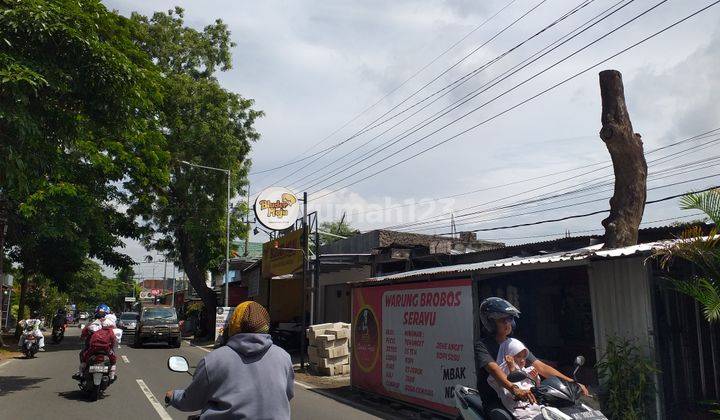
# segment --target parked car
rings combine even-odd
[[[177,314],[175,308],[170,306],[149,305],[142,308],[135,332],[135,338],[134,343],[135,347],[142,347],[143,344],[149,342],[165,342],[169,345],[179,349],[181,342],[181,337]]]
[[[137,312],[122,312],[118,318],[117,323],[117,327],[121,329],[125,332],[134,333],[136,329],[140,314]]]

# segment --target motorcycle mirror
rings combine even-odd
[[[180,356],[171,356],[168,360],[168,367],[171,371],[178,372],[189,372],[189,366],[188,362],[184,357]]]
[[[509,373],[507,377],[508,381],[515,383],[515,382],[519,382],[528,378],[527,374],[524,372],[520,370],[516,370],[514,371]]]
[[[577,366],[582,366],[585,364],[586,360],[584,356],[580,355],[576,357],[574,364]]]

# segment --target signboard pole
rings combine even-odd
[[[231,173],[229,169],[227,172],[227,207],[226,230],[226,248],[225,269],[224,306],[229,307],[229,269],[230,247],[230,223],[231,201]]]
[[[307,192],[303,192],[303,217],[302,221],[303,231],[303,239],[304,243],[302,244],[304,252],[303,253],[303,274],[302,279],[303,285],[301,317],[302,321],[301,326],[300,345],[301,370],[305,369],[305,338],[307,325],[306,324],[306,300],[308,287],[307,286],[308,244],[309,237],[308,233],[307,212]]]

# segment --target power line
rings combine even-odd
[[[475,224],[507,219],[550,211],[563,209],[598,202],[610,200],[610,197],[603,197],[601,198],[575,203],[544,209],[530,211],[522,213],[518,213],[489,219],[479,220],[472,220],[459,223],[456,221],[456,226]],[[715,174],[710,175],[673,183],[646,189],[650,191],[676,186],[708,179],[716,177],[720,174],[715,173]],[[440,226],[430,226],[422,229],[419,231],[426,230],[435,229]]]
[[[617,3],[582,24],[569,33],[546,46],[519,63],[478,87],[459,99],[389,140],[386,144],[381,144],[372,149],[361,159],[355,161],[336,172],[320,176],[314,184],[310,185],[308,189],[337,176],[345,172],[394,145],[434,123],[499,84],[562,46],[633,2],[635,0],[630,1],[596,21],[591,22],[616,7]],[[466,114],[424,137],[411,143],[408,147],[416,144],[463,119],[496,99],[496,98]],[[430,106],[446,94],[444,94],[431,102],[370,140],[366,144],[385,134]],[[403,151],[401,149],[384,158],[357,171],[331,184],[331,186],[362,172]],[[467,75],[472,75],[476,71],[484,70],[483,65]],[[590,25],[581,30],[585,25]],[[489,64],[493,63],[492,59]]]
[[[537,202],[573,194],[579,191],[595,188],[591,186],[579,189],[578,187],[598,181],[594,179],[551,191],[547,193],[534,196],[515,204],[506,205],[499,208],[506,208],[513,207],[524,204]],[[598,172],[612,167],[611,164],[600,168],[592,170],[547,184],[536,187],[520,192],[482,203],[465,207],[454,212],[464,211],[520,196],[521,195],[541,190],[567,181],[571,181],[583,176]],[[694,145],[688,148],[649,161],[647,166],[651,167],[663,161],[673,157],[676,158],[701,151],[709,145],[720,141],[720,137],[698,146]],[[408,228],[407,227],[447,220],[447,217],[441,218],[442,214],[410,223],[396,225],[387,227],[386,229]],[[473,212],[454,216],[459,219],[470,215],[484,212],[486,210],[480,210]],[[701,138],[704,135],[698,135],[685,140],[684,141]],[[647,155],[666,148],[662,147],[648,152]],[[609,174],[599,179],[611,178],[615,174]],[[566,191],[572,188],[575,190]],[[443,213],[446,215],[450,213]]]
[[[561,233],[542,235],[532,235],[520,237],[491,238],[485,240],[492,241],[506,241],[528,239],[543,238],[557,236],[564,236],[567,234],[572,234],[598,232],[604,232],[604,229],[600,228],[601,229],[593,229],[573,231],[569,231],[565,233],[559,234]],[[702,213],[696,213],[696,214],[667,218],[654,220],[640,223],[640,226],[664,222],[684,219],[696,217],[705,215]]]
[[[562,221],[571,219],[582,218],[604,213],[610,212],[610,209],[606,209],[597,211],[569,216],[561,217],[563,218],[550,219],[527,223],[505,226],[470,230],[471,233],[511,229],[521,227],[531,226]],[[645,205],[648,205],[666,201],[682,197],[691,194],[696,194],[720,188],[720,185],[701,190],[680,194],[678,194],[651,201],[646,201]],[[449,233],[438,234],[441,235],[446,235]]]
[[[468,191],[444,196],[431,199],[426,202],[405,204],[392,206],[376,209],[357,211],[348,213],[348,216],[363,214],[375,213],[413,206],[418,206],[447,199],[474,194],[479,192],[483,192],[529,182],[554,176],[577,171],[600,165],[604,165],[602,169],[606,169],[613,166],[606,161],[590,163],[577,167],[527,178],[509,182],[493,186],[485,187]],[[702,138],[712,133],[720,131],[720,127],[707,131],[646,152],[646,156],[661,150],[681,144],[690,141]],[[548,185],[555,185],[564,180],[560,180]],[[581,174],[572,177],[573,180],[585,174]]]
[[[457,225],[464,225],[501,219],[504,218],[524,215],[529,213],[512,214],[512,215],[494,219],[487,219],[477,218],[492,213],[505,212],[519,207],[523,207],[565,195],[573,195],[578,192],[612,185],[612,181],[591,187],[575,190],[568,193],[539,199],[534,199],[527,201],[521,201],[511,204],[469,213],[461,215],[466,220],[462,220],[460,216],[454,216]],[[713,163],[708,165],[697,167],[693,169],[687,169],[657,177],[653,177],[650,182],[655,182],[659,180],[715,167],[718,163]],[[444,226],[444,220],[435,220],[420,223],[418,224],[429,225],[417,230],[424,230],[433,229]],[[574,199],[595,195],[600,193],[612,191],[612,188],[593,192],[574,197]],[[560,207],[559,208],[570,207],[597,201],[607,200],[609,197],[601,199],[572,204]],[[686,182],[686,181],[648,189],[648,191],[678,185]],[[540,206],[550,205],[567,201],[567,199],[557,200],[558,201],[545,202]],[[687,182],[691,182],[707,178],[706,177],[697,179],[693,179]],[[413,226],[406,226],[398,229],[409,229]],[[717,157],[713,160],[717,161],[719,157]],[[458,224],[458,219],[462,222]]]
[[[389,92],[384,95],[374,103],[362,111],[353,118],[324,138],[306,150],[306,152],[323,142],[358,119],[360,117],[379,104],[406,84],[466,39],[472,34],[483,27],[506,9],[518,0],[512,0],[507,4],[476,27],[471,31],[444,51]],[[467,55],[422,87],[421,90],[433,83],[453,68],[460,64],[480,49],[477,48]],[[313,155],[314,156],[331,151],[358,136],[357,133],[340,142]],[[270,184],[272,185],[287,179],[288,175]],[[294,162],[293,164],[305,160],[303,159]],[[316,161],[317,159],[307,164],[310,165]],[[278,167],[271,170],[281,169]],[[548,0],[543,0],[541,4]],[[288,164],[281,167],[290,166]],[[411,97],[418,93],[416,92]],[[532,9],[539,7],[539,5]]]
[[[404,101],[392,108],[387,112],[361,130],[360,135],[384,124],[398,117],[406,112],[440,93],[444,92],[442,95],[438,96],[432,101],[397,123],[341,156],[315,171],[307,174],[296,180],[296,184],[322,171],[339,162],[346,157],[384,135],[419,113],[426,109],[445,96],[461,86],[468,81],[501,60],[503,58],[546,31],[579,11],[595,0],[585,0],[579,5],[564,14],[548,25],[542,28],[534,34],[501,54],[442,88],[436,91],[410,106],[377,124],[371,126],[392,111],[400,106]],[[373,153],[372,155],[366,156],[361,160],[353,162],[351,165],[344,167],[342,171],[333,173],[337,168],[331,170],[328,174],[316,176],[302,186],[298,186],[298,190],[304,188],[304,185],[309,185],[308,189],[349,169],[377,154]],[[374,152],[379,149],[385,148],[398,142],[408,136],[404,136],[399,139],[395,138],[391,140],[391,144],[385,147],[380,145],[370,151],[370,153]],[[506,27],[483,45],[487,44],[526,15],[523,15],[510,25]],[[627,0],[621,0],[605,11],[589,20],[591,21],[614,7],[618,4]],[[431,116],[400,135],[401,136],[432,118]],[[511,69],[497,77],[502,76],[512,70]],[[451,105],[443,109],[453,107]],[[492,80],[486,84],[492,83]]]
[[[501,112],[450,137],[413,155],[373,173],[315,198],[318,199],[326,196],[375,176],[429,151],[477,128],[533,100],[602,64],[653,38],[705,10],[720,1],[720,0],[664,28],[626,48],[565,79]],[[414,145],[420,142],[477,111],[488,104],[509,93],[598,42],[614,33],[668,1],[663,0],[609,32],[532,76],[519,83],[488,101],[432,132],[409,144]],[[330,184],[324,188],[331,187],[359,173],[364,171],[401,152],[406,149],[401,149],[358,171]]]

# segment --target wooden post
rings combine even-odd
[[[601,222],[605,229],[605,241],[604,248],[614,248],[635,245],[638,241],[638,231],[643,215],[646,198],[647,164],[644,155],[641,135],[634,132],[626,106],[621,72],[614,70],[606,70],[599,73],[600,88],[602,101],[602,128],[599,133],[611,156],[615,177],[614,194],[610,201],[610,216]]]

